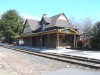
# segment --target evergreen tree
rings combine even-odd
[[[1,15],[0,26],[0,36],[2,36],[6,38],[6,42],[11,43],[12,43],[12,41],[15,37],[20,35],[22,31],[22,25],[24,21],[23,20],[23,19],[16,10],[13,10],[11,9],[5,12]]]
[[[94,32],[93,36],[94,36],[91,41],[91,44],[93,48],[100,48],[100,22],[96,22],[98,23],[95,23],[93,30]]]

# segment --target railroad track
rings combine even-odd
[[[26,49],[22,49],[10,47],[4,47],[7,48],[12,49],[18,51],[30,54],[39,56],[47,58],[56,60],[64,62],[66,62],[79,65],[87,67],[94,69],[100,69],[100,60],[96,59],[94,59],[83,57],[70,55],[60,54],[62,55],[58,54],[56,54],[52,53],[54,54],[46,53],[36,52]]]

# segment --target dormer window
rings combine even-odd
[[[46,27],[46,24],[43,24],[41,27],[42,31],[44,31]]]
[[[98,25],[98,29],[100,29],[100,25]]]

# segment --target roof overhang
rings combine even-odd
[[[39,32],[35,33],[28,34],[26,35],[24,34],[17,38],[28,37],[30,37],[39,35],[43,34],[41,35],[46,34],[58,33],[67,34],[74,34],[72,35],[76,34],[74,35],[79,35],[78,31],[75,30],[70,28],[67,28],[63,29],[57,29],[46,31]]]
[[[61,29],[60,28],[59,33],[72,34],[79,35],[79,32],[74,29],[70,28],[64,28],[66,29]]]

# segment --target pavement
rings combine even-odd
[[[20,52],[5,48],[1,47],[0,48],[0,75],[100,75],[100,71],[96,70],[92,70],[87,68],[80,67],[77,65],[73,65],[71,64],[58,61],[45,58],[33,55],[31,55],[26,53]]]

